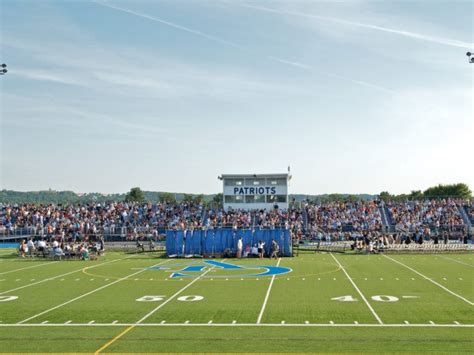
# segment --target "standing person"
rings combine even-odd
[[[237,258],[241,258],[242,257],[242,253],[243,245],[242,238],[241,236],[238,240],[237,245]]]
[[[25,257],[27,247],[25,241],[26,240],[22,240],[20,244],[19,251],[21,257]]]
[[[28,240],[27,245],[30,258],[31,257],[33,257],[36,249],[34,242],[32,237]]]
[[[258,246],[258,255],[260,259],[263,259],[264,254],[264,250],[265,242],[264,242],[260,240],[259,239]]]
[[[278,244],[273,238],[272,241],[272,253],[270,257],[271,260],[274,257],[276,260],[278,257],[279,250],[279,246]]]
[[[44,259],[46,256],[46,250],[47,246],[45,241],[44,239],[40,239],[42,240],[38,241],[38,251],[42,253]]]

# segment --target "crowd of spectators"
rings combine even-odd
[[[225,227],[230,228],[288,228],[297,236],[310,235],[316,238],[338,240],[378,233],[383,230],[382,213],[386,210],[388,222],[392,222],[396,232],[406,232],[426,234],[431,230],[451,228],[463,226],[463,220],[458,208],[461,202],[449,199],[436,200],[397,202],[389,202],[385,204],[375,200],[365,201],[317,203],[301,203],[286,210],[280,209],[258,210],[236,210],[208,209],[202,203],[191,202],[134,203],[128,202],[119,202],[61,205],[36,205],[32,204],[16,205],[0,205],[0,234],[26,234],[40,236],[55,236],[63,240],[68,238],[81,239],[88,235],[118,235],[133,239],[144,235],[157,237],[167,229],[176,230]],[[469,216],[474,220],[474,204],[472,201],[465,209]]]
[[[474,225],[474,201],[470,201],[470,203],[464,205],[464,208],[472,224],[473,223]]]
[[[377,201],[357,201],[355,202],[333,202],[322,204],[306,204],[305,208],[308,216],[308,220],[309,228],[315,230],[320,229],[331,232],[356,231],[377,231],[381,229],[382,223],[382,218]]]
[[[397,203],[391,202],[387,204],[388,211],[397,231],[406,231],[413,232],[420,229],[427,228],[432,228],[436,231],[447,229],[453,230],[464,225],[463,220],[458,208],[459,202],[451,199],[442,199],[440,200],[410,201],[402,203]]]

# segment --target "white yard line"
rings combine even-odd
[[[189,283],[168,298],[161,304],[148,313],[135,323],[136,325],[140,324],[164,306],[175,298],[182,292],[188,288],[199,280],[208,273],[216,267],[214,266],[213,266]]]
[[[474,303],[454,292],[450,290],[444,286],[435,281],[421,273],[407,265],[402,263],[399,261],[388,256],[384,254],[382,254],[384,257],[408,269],[422,277],[428,281],[441,288],[452,295],[458,298],[471,305],[471,307]]]
[[[83,270],[87,270],[98,267],[118,261],[130,258],[134,256],[136,255],[134,255],[129,257],[118,259],[116,259],[102,263],[91,266],[82,267],[79,269],[69,272],[55,276],[38,281],[25,285],[5,291],[0,292],[0,295],[6,294],[14,291],[33,286],[52,280],[72,274]]]
[[[161,322],[163,323],[75,323],[44,323],[4,324],[0,324],[0,328],[17,327],[302,327],[317,327],[326,328],[338,327],[359,328],[363,327],[388,328],[474,328],[474,324],[433,324],[429,323],[423,324],[375,324],[361,324],[347,323],[348,324],[313,323],[255,323],[171,323]]]
[[[44,311],[30,317],[18,322],[17,324],[25,323],[33,319],[43,315],[57,309],[62,307],[75,301],[85,297],[101,290],[118,283],[143,272],[149,269],[144,267],[143,269],[126,276],[118,279],[112,282],[102,286],[83,294],[63,303],[56,306],[50,308]],[[169,259],[152,266],[153,267],[163,264],[171,260]]]
[[[257,320],[256,324],[260,324],[265,310],[268,299],[270,294],[275,277],[275,275],[272,276],[272,277],[268,288],[259,314]],[[278,267],[281,261],[281,258],[279,258],[277,263],[276,266]]]
[[[60,261],[49,261],[41,264],[37,264],[32,266],[25,267],[17,269],[4,272],[1,272],[0,275],[3,275],[11,273],[28,269],[39,267],[52,264],[59,262]]]
[[[336,262],[341,269],[345,274],[348,279],[359,294],[373,315],[378,322],[378,323],[382,325],[383,323],[381,319],[378,315],[365,297],[355,283],[342,265],[332,253],[329,253]]]
[[[459,264],[460,264],[473,268],[474,266],[474,265],[463,262],[452,258],[446,257],[448,256],[438,255],[440,257],[444,259],[453,261]]]

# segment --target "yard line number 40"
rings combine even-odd
[[[382,302],[395,302],[399,301],[399,298],[395,296],[387,295],[373,295],[375,296],[371,296],[371,299],[375,301]],[[345,295],[347,296],[342,296],[331,298],[331,300],[343,302],[356,302],[359,300],[350,295]]]

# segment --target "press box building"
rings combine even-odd
[[[288,209],[288,183],[291,177],[287,172],[282,174],[224,174],[218,178],[223,181],[223,205],[225,210],[231,209],[244,209],[248,210],[255,209],[265,209],[269,210],[278,206],[279,209]]]

